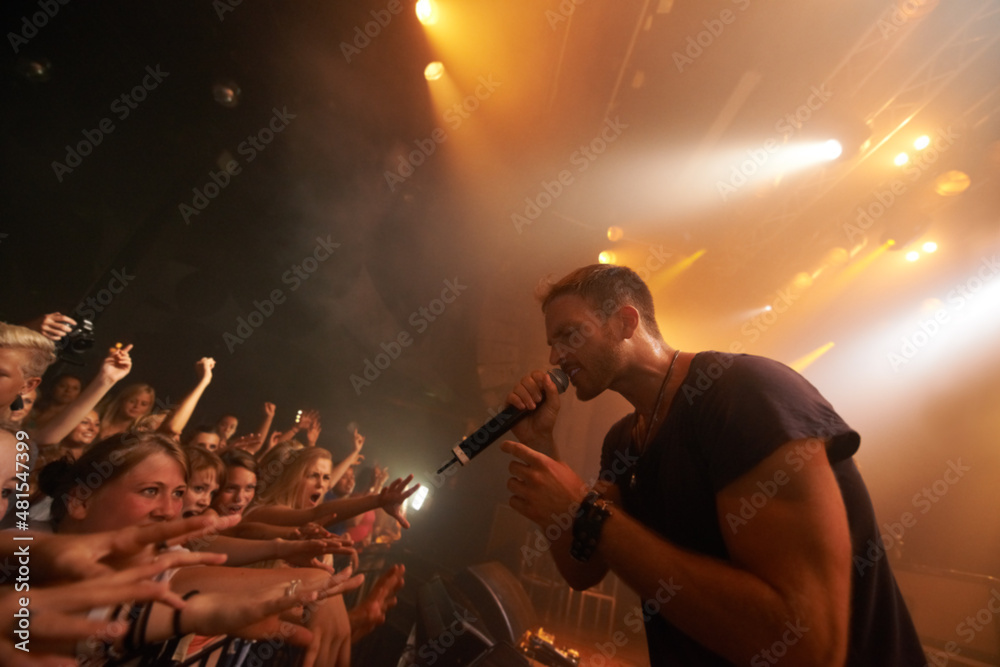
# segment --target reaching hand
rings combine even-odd
[[[161,601],[172,605],[183,604],[170,590],[167,582],[155,582],[150,579],[172,566],[172,561],[164,559],[158,562],[110,573],[77,583],[47,587],[32,587],[28,609],[31,614],[31,639],[44,647],[53,648],[61,643],[72,642],[89,637],[95,637],[103,641],[113,641],[121,631],[118,623],[92,620],[78,614],[97,607],[133,601]],[[59,660],[53,657],[34,655],[32,660],[19,661],[18,654],[7,638],[13,629],[11,622],[11,627],[5,628],[0,639],[0,663],[7,665],[77,665],[75,660]],[[0,618],[13,620],[15,611],[19,608],[18,594],[13,591],[0,597]]]
[[[353,449],[354,453],[359,453],[361,450],[365,442],[365,437],[359,433],[357,429],[355,429],[353,435]]]
[[[256,433],[251,433],[241,436],[234,440],[229,441],[226,446],[227,449],[241,449],[246,451],[249,453],[255,453],[261,444],[261,435]]]
[[[129,374],[132,366],[132,361],[129,353],[134,346],[130,344],[121,348],[111,348],[108,355],[105,359],[100,370],[100,375],[112,383],[117,383]]]
[[[181,631],[206,635],[229,634],[249,639],[272,638],[279,634],[290,644],[306,646],[312,638],[312,633],[304,627],[280,620],[279,615],[293,608],[317,602],[354,589],[363,583],[363,575],[352,576],[348,567],[344,572],[328,577],[324,575],[301,576],[296,585],[291,581],[264,589],[250,587],[240,592],[233,591],[201,594],[190,597],[181,615]]]
[[[310,446],[315,446],[319,436],[322,430],[320,421],[318,417],[311,422],[306,434],[307,444]]]
[[[333,537],[333,534],[326,530],[323,526],[332,523],[337,515],[332,513],[317,522],[309,522],[295,529],[288,539],[325,539]]]
[[[263,412],[265,417],[272,419],[275,415],[276,410],[276,406],[274,403],[266,402],[263,405]]]
[[[206,357],[200,359],[195,366],[199,375],[200,382],[207,384],[211,382],[213,378],[213,371],[216,361],[210,357]]]
[[[379,504],[385,512],[397,520],[402,527],[407,529],[411,526],[404,516],[402,505],[404,501],[414,493],[420,487],[419,483],[409,489],[405,487],[414,479],[412,474],[404,479],[398,478],[385,488],[379,494]]]
[[[350,555],[352,564],[356,567],[358,563],[358,553],[352,546],[345,546],[337,537],[328,539],[316,539],[305,541],[281,541],[279,549],[280,557],[291,565],[298,567],[315,567],[314,561],[327,554],[333,554]]]
[[[352,642],[355,642],[385,622],[386,613],[397,604],[397,593],[404,585],[405,566],[397,564],[384,571],[363,601],[350,611],[352,638]]]
[[[175,520],[141,527],[133,526],[122,530],[88,534],[54,534],[36,535],[32,551],[32,577],[40,583],[69,580],[80,580],[101,576],[122,569],[155,562],[169,562],[174,566],[196,564],[219,564],[225,561],[225,555],[219,554],[177,551],[164,554],[157,554],[156,545],[176,545],[224,530],[239,522],[239,517],[216,518],[200,516],[181,520]]]
[[[319,413],[315,410],[305,410],[302,414],[299,420],[299,428],[308,431],[311,427],[313,422],[319,418]]]

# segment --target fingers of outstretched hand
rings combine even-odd
[[[106,533],[114,539],[114,549],[125,551],[131,549],[136,552],[148,545],[161,544],[175,546],[197,538],[223,531],[239,522],[240,517],[236,516],[219,517],[197,516],[190,518],[157,523],[140,527],[136,526],[114,533]]]

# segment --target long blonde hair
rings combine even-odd
[[[155,391],[153,387],[147,384],[138,383],[126,386],[119,394],[104,407],[101,419],[101,432],[103,433],[116,424],[129,418],[124,414],[125,403],[133,397],[143,393],[148,393],[150,397],[150,404],[143,418],[152,412],[155,402]]]
[[[294,508],[299,493],[305,480],[305,472],[314,462],[324,459],[332,461],[332,456],[328,450],[316,446],[294,451],[289,451],[287,457],[283,459],[284,465],[276,477],[270,476],[272,481],[255,498],[255,505],[280,505]],[[281,461],[276,458],[272,461]]]

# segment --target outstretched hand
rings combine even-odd
[[[379,504],[385,512],[397,520],[402,527],[408,529],[410,526],[404,515],[402,506],[403,502],[419,489],[420,483],[408,489],[406,488],[413,478],[412,474],[404,479],[398,478],[385,488],[380,491],[379,496]]]
[[[106,575],[118,570],[145,564],[167,562],[172,567],[197,564],[222,564],[226,555],[206,552],[178,552],[158,553],[157,547],[179,545],[226,529],[238,523],[239,517],[218,518],[199,516],[144,526],[132,526],[122,530],[88,534],[37,535],[32,550],[32,575],[39,583],[81,580]]]

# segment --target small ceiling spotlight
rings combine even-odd
[[[903,166],[909,162],[909,157],[907,153],[901,151],[894,159],[894,164],[897,166]]]
[[[916,251],[909,251],[905,256],[906,259],[911,262],[914,262],[918,260],[920,256],[920,253]]]
[[[23,59],[19,59],[17,66],[19,73],[28,80],[34,82],[44,82],[50,80],[52,67],[51,62],[44,58],[36,59]]]
[[[435,81],[441,78],[444,74],[445,69],[443,63],[439,61],[433,61],[426,66],[424,72],[425,78],[429,81]]]
[[[212,89],[213,99],[220,105],[227,108],[234,108],[239,105],[242,93],[239,85],[230,80],[216,83]]]
[[[931,253],[935,252],[938,248],[938,244],[932,241],[928,241],[923,244],[922,248],[924,252]]]
[[[623,231],[620,227],[616,226],[612,226],[607,229],[607,237],[609,241],[616,242],[623,238]]]
[[[929,146],[931,141],[930,137],[927,135],[923,135],[914,141],[914,147],[918,150],[922,150]]]
[[[936,193],[943,197],[955,196],[964,192],[971,186],[971,178],[964,172],[957,170],[950,170],[938,176],[935,180],[934,188]]]
[[[617,258],[616,254],[612,251],[602,251],[599,255],[599,263],[604,264],[617,264]]]
[[[433,25],[437,23],[439,15],[437,3],[432,0],[418,0],[415,7],[417,17],[421,24],[426,25]]]
[[[843,152],[843,148],[840,142],[835,139],[831,139],[821,145],[820,155],[821,159],[829,161],[837,159]]]

